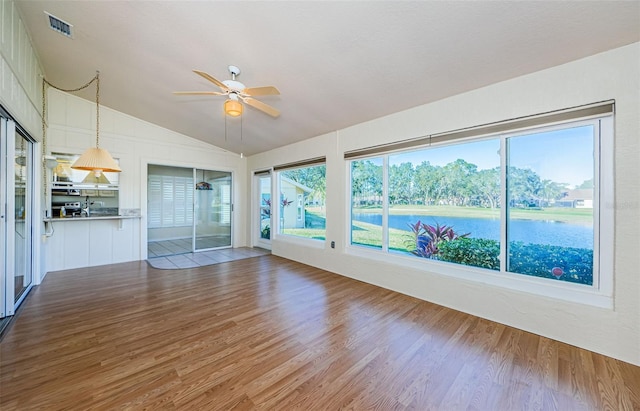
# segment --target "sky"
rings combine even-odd
[[[508,139],[510,148],[510,165],[515,167],[534,170],[542,179],[547,179],[559,183],[568,183],[571,188],[581,184],[585,181],[593,178],[594,169],[593,126],[587,125],[578,127],[539,133],[524,134]],[[391,165],[411,161],[415,166],[424,161],[428,161],[433,165],[443,166],[458,159],[462,159],[470,163],[477,165],[479,170],[494,168],[500,165],[499,151],[500,147],[500,137],[488,140],[432,148],[424,150],[390,155],[389,160]]]

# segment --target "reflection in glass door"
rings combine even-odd
[[[268,170],[264,172],[256,173],[254,176],[254,187],[256,187],[257,192],[256,204],[257,202],[257,221],[258,223],[255,230],[255,244],[260,247],[270,249],[271,229],[271,174]]]
[[[30,192],[29,188],[32,180],[31,151],[32,146],[26,138],[19,133],[15,133],[14,196],[14,236],[15,240],[14,257],[14,302],[18,302],[25,294],[32,282],[32,275],[30,254],[31,234],[31,221]]]
[[[194,249],[198,251],[231,246],[231,222],[232,212],[231,173],[227,172],[195,169],[195,176],[196,183],[194,228],[195,226]]]

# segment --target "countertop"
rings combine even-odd
[[[142,217],[139,215],[113,215],[111,216],[101,216],[79,217],[57,217],[44,219],[45,222],[56,222],[77,221],[81,221],[102,220],[111,220],[115,219],[119,220],[124,219],[138,219]]]

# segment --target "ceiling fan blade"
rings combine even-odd
[[[276,109],[258,100],[248,97],[243,99],[244,102],[249,105],[259,110],[260,110],[273,117],[278,117],[281,113]]]
[[[223,92],[207,91],[177,91],[172,93],[172,94],[177,95],[224,95],[227,94]]]
[[[207,73],[199,70],[192,70],[197,74],[217,85],[219,87],[224,91],[228,91],[229,89],[226,85]]]
[[[280,94],[279,90],[276,87],[272,86],[266,86],[262,87],[259,87],[247,88],[243,90],[243,94],[244,93],[251,96],[278,95]]]

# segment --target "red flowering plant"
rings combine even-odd
[[[437,222],[435,226],[419,222],[412,224],[408,223],[412,233],[410,248],[414,248],[410,252],[419,257],[436,259],[439,252],[438,245],[443,242],[453,241],[457,239],[469,237],[470,233],[461,234],[461,235],[455,233],[453,226],[441,225]]]

